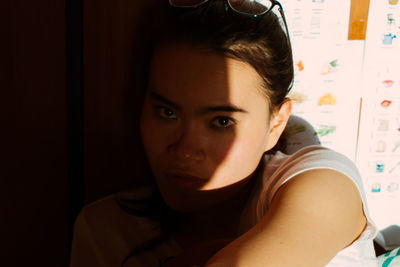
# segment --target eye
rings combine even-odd
[[[175,119],[177,118],[176,115],[173,110],[170,109],[166,107],[161,106],[157,106],[155,107],[154,107],[158,116],[165,119]]]
[[[216,128],[227,128],[235,124],[236,122],[235,120],[229,117],[220,116],[215,118],[211,121],[211,125]]]

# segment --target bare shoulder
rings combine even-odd
[[[366,223],[366,219],[363,210],[363,205],[360,193],[355,183],[347,176],[337,171],[328,169],[317,169],[304,172],[291,179],[279,189],[272,202],[270,216],[279,215],[284,216],[296,214],[304,223],[316,224],[312,222],[307,222],[307,217],[313,220],[317,219],[321,222],[327,223],[320,226],[322,229],[335,227],[339,227],[338,230],[342,230],[350,240],[343,241],[345,246],[352,242],[360,233],[363,229]]]
[[[287,182],[277,193],[272,202],[271,208],[267,215],[270,224],[276,224],[273,229],[278,228],[278,225],[285,225],[286,237],[295,236],[299,246],[301,246],[313,253],[316,257],[315,262],[321,261],[325,263],[333,257],[342,249],[351,244],[362,232],[366,224],[366,218],[363,211],[363,205],[359,190],[352,180],[348,177],[340,172],[328,169],[318,169],[305,172]]]
[[[304,172],[294,177],[282,186],[273,198],[270,208],[263,218],[251,229],[222,250],[210,260],[210,264],[227,261],[233,262],[233,266],[244,266],[250,260],[252,266],[324,266],[342,249],[351,244],[362,232],[366,224],[366,218],[363,211],[363,203],[357,187],[351,179],[338,171],[327,169],[317,169]],[[240,257],[227,257],[240,248]],[[290,257],[286,256],[290,250]]]

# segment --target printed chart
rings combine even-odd
[[[346,155],[356,163],[362,175],[371,215],[380,230],[394,224],[400,225],[400,161],[400,0],[370,0],[366,41],[348,40],[349,19],[351,0],[286,0],[281,2],[284,8],[292,41],[295,67],[295,83],[289,96],[293,102],[293,113],[309,122],[309,125],[290,125],[291,134],[301,137],[306,131],[318,137],[322,145],[333,149]],[[301,138],[292,138],[298,143]],[[294,147],[299,144],[288,144]],[[310,132],[310,126],[314,127]]]
[[[390,225],[395,224],[400,225],[400,182],[400,39],[400,4],[394,0],[370,1],[370,8],[365,51],[363,104],[362,108],[357,163],[362,173],[365,183],[370,210],[373,217],[379,228],[385,228]]]
[[[322,145],[337,150],[355,161],[361,93],[361,75],[364,45],[364,41],[347,41],[348,25],[351,0],[336,1],[328,0],[292,0],[290,1],[281,1],[285,11],[292,42],[295,65],[295,80],[293,88],[289,96],[293,101],[293,114],[306,119],[314,128],[314,132],[319,138]]]

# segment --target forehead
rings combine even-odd
[[[257,72],[247,63],[219,54],[199,48],[195,48],[187,45],[175,43],[167,43],[158,47],[154,53],[152,61],[149,85],[150,89],[162,94],[167,97],[172,97],[177,101],[188,101],[192,99],[198,102],[207,102],[210,104],[214,102],[230,102],[234,104],[250,105],[260,101],[267,105],[266,97],[261,92],[261,79]]]

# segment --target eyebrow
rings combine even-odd
[[[232,113],[236,112],[241,113],[247,113],[249,112],[241,108],[231,104],[227,104],[229,105],[223,105],[211,106],[205,107],[200,109],[198,113],[201,115],[209,113],[218,112],[227,112]],[[150,92],[150,97],[153,99],[164,103],[179,111],[182,111],[182,108],[177,104],[165,97],[153,91]]]
[[[182,109],[179,105],[170,100],[163,96],[153,91],[150,92],[150,97],[153,99],[166,104],[179,111],[183,110]]]

